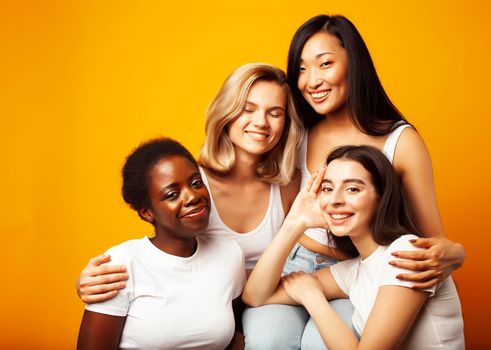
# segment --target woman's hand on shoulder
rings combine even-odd
[[[420,248],[424,248],[423,250],[407,251],[399,251],[392,253],[395,257],[407,260],[391,260],[393,266],[414,271],[416,273],[399,274],[398,278],[403,280],[416,282],[413,287],[415,289],[422,289],[429,288],[444,280],[456,269],[462,265],[465,257],[465,251],[462,245],[451,241],[443,237],[435,238],[420,238],[410,241],[414,246]]]
[[[110,255],[100,255],[91,259],[87,265],[82,271],[77,281],[76,285],[77,293],[82,301],[88,304],[100,302],[113,298],[117,294],[119,289],[125,288],[126,284],[124,281],[128,279],[128,275],[126,272],[126,267],[122,265],[112,265],[104,264],[111,260]]]

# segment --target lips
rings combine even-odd
[[[354,215],[353,213],[343,212],[330,212],[328,213],[333,225],[342,224],[352,217]]]
[[[329,89],[327,90],[317,91],[313,92],[309,92],[310,95],[313,101],[317,103],[322,102],[330,95],[331,91],[331,89]]]
[[[206,216],[208,212],[208,207],[207,205],[203,205],[203,206],[198,207],[191,210],[180,216],[181,219],[189,219],[193,220],[196,219],[200,219]]]
[[[269,136],[269,134],[261,131],[255,131],[249,130],[251,131],[246,130],[245,132],[248,136],[254,140],[258,141],[262,141],[266,140]]]

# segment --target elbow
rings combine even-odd
[[[251,293],[245,289],[244,290],[242,294],[242,301],[249,306],[255,308],[253,307],[258,307],[264,305],[264,303],[258,298],[253,295],[251,295]]]

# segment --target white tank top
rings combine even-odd
[[[205,234],[230,237],[236,241],[242,249],[245,257],[245,261],[246,269],[252,269],[255,265],[265,250],[278,232],[283,222],[285,216],[282,204],[280,189],[279,185],[271,184],[269,204],[264,217],[260,224],[254,229],[245,233],[240,233],[233,230],[223,222],[218,212],[213,198],[211,189],[206,174],[200,166],[200,170],[203,181],[209,190],[211,206],[209,221],[207,229],[202,233]]]
[[[301,173],[301,188],[303,188],[307,183],[311,176],[307,166],[307,155],[308,133],[306,133],[298,149],[297,167]],[[389,134],[384,145],[383,151],[391,163],[393,162],[397,143],[402,131],[406,128],[411,126],[402,121],[395,124],[399,126]],[[305,235],[324,245],[329,245],[325,229],[315,228],[310,228],[305,231]]]

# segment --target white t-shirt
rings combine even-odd
[[[355,309],[353,316],[353,325],[358,333],[362,335],[363,330],[374,304],[379,288],[385,285],[391,285],[411,287],[413,282],[399,280],[395,277],[400,273],[407,273],[407,270],[402,269],[391,266],[388,262],[393,259],[392,252],[397,251],[411,251],[419,250],[408,241],[417,237],[413,235],[405,235],[395,240],[390,246],[380,246],[367,258],[363,260],[359,257],[334,264],[330,268],[333,276],[339,286],[349,297]],[[430,292],[430,296],[420,311],[411,331],[407,335],[402,348],[419,350],[428,349],[464,349],[464,343],[463,322],[460,303],[456,289],[451,276],[436,286],[424,290]]]
[[[122,264],[126,266],[129,276],[126,288],[120,291],[116,297],[105,302],[86,305],[86,310],[117,316],[127,316],[119,347],[125,349],[224,349],[232,338],[235,327],[231,301],[240,295],[245,282],[245,273],[243,253],[237,243],[230,239],[214,237],[197,236],[198,246],[196,251],[190,258],[183,258],[165,253],[152,244],[148,237],[127,241],[110,249],[105,253],[111,255],[111,264]]]

